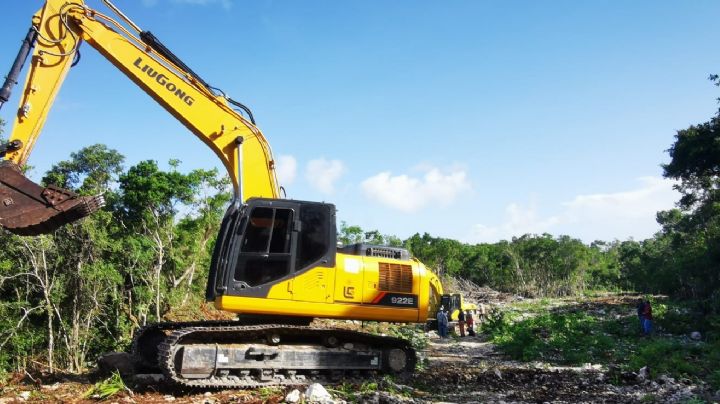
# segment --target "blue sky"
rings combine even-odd
[[[718,89],[707,80],[708,74],[720,72],[720,55],[717,51],[719,1],[614,1],[385,1],[115,0],[116,5],[145,30],[152,31],[203,78],[252,108],[258,123],[271,144],[289,198],[335,202],[339,220],[404,238],[418,232],[470,242],[492,242],[528,233],[567,234],[587,241],[650,237],[658,228],[654,212],[672,207],[678,196],[660,174],[676,130],[708,120],[717,110]],[[71,71],[30,160],[36,179],[55,162],[88,144],[104,143],[126,155],[128,165],[152,158],[165,166],[170,158],[180,158],[184,170],[221,166],[214,154],[92,49],[84,45],[82,62]],[[8,70],[32,15],[43,1],[8,1],[3,10],[4,22],[0,27],[0,71]],[[8,121],[17,105],[16,96],[0,112],[2,118]],[[107,12],[99,0],[87,0],[88,5]]]

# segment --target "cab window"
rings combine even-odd
[[[289,209],[258,207],[253,210],[248,220],[234,274],[234,280],[244,282],[251,286],[262,285],[284,277],[290,273],[293,211]]]
[[[296,271],[300,271],[309,267],[321,259],[328,254],[330,227],[331,222],[328,216],[328,210],[322,205],[305,205],[300,212],[301,230],[299,236],[298,249],[296,259]]]

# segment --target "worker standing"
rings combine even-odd
[[[444,307],[442,306],[441,306],[437,314],[438,333],[441,338],[446,338],[448,334],[447,330],[448,324],[448,320],[447,316],[444,311]]]
[[[458,318],[458,322],[460,333],[460,337],[465,337],[465,333],[466,317],[465,310],[461,309],[459,311]]]
[[[469,336],[475,336],[473,310],[468,310],[466,314],[466,319],[467,331]]]
[[[640,334],[643,335],[645,334],[645,328],[643,312],[645,307],[645,303],[643,299],[641,297],[637,302],[636,307],[636,311],[640,326]]]
[[[487,314],[485,305],[482,303],[480,303],[478,319],[480,324],[481,323],[484,321],[485,321]]]
[[[645,300],[642,313],[643,319],[643,334],[647,337],[651,336],[652,330],[652,324],[653,320],[651,303],[649,300]]]

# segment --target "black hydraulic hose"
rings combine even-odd
[[[224,94],[222,91],[212,86],[205,81],[168,48],[155,36],[149,31],[143,31],[139,34],[142,41],[181,69],[189,74],[194,78],[202,85],[210,91],[214,90]],[[245,112],[246,112],[251,122],[255,125],[256,123],[253,115],[250,109],[246,106],[229,98],[227,98],[230,103],[240,108]]]
[[[71,63],[71,67],[75,67],[80,61],[81,59],[80,46],[82,43],[83,42],[79,42],[75,50],[73,62]]]
[[[256,125],[253,114],[249,108],[243,104],[239,102],[234,100],[226,95],[224,91],[215,87],[208,87],[212,90],[226,98],[228,102],[237,107],[242,109],[246,113],[253,125]]]
[[[188,73],[205,87],[209,89],[210,85],[206,82],[168,48],[156,37],[150,31],[143,31],[139,34],[142,41],[164,57],[169,60],[181,69]]]
[[[240,108],[247,113],[248,116],[253,125],[256,125],[256,123],[253,115],[250,109],[246,106],[245,105],[230,98],[226,99],[233,105],[234,105]]]
[[[10,70],[10,71],[6,77],[3,85],[0,89],[0,107],[9,100],[12,92],[12,88],[17,84],[17,80],[30,51],[34,45],[37,37],[37,31],[32,27],[31,27],[21,45],[20,49]]]

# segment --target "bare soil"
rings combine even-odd
[[[587,364],[581,367],[560,367],[542,363],[523,363],[507,360],[497,353],[493,345],[479,337],[467,337],[458,339],[431,341],[428,351],[428,368],[417,375],[413,383],[416,388],[415,395],[433,402],[479,403],[545,403],[592,403],[683,402],[701,393],[697,386],[666,380],[655,381],[638,379],[634,374],[612,374],[612,370],[604,369],[598,365]]]

